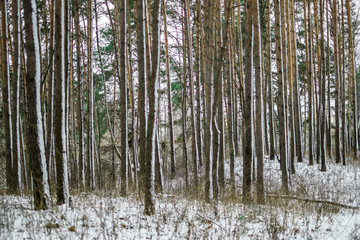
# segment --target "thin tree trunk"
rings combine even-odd
[[[189,73],[188,73],[190,88],[190,95],[191,127],[192,149],[193,172],[194,178],[194,184],[197,189],[198,183],[198,170],[199,154],[198,147],[196,126],[195,117],[195,102],[194,81],[193,77],[194,77],[192,49],[192,35],[190,25],[190,7],[189,0],[182,0],[183,5],[185,14],[185,36],[187,44],[188,69]]]
[[[262,99],[263,101],[262,86],[262,70],[263,72],[261,61],[262,63],[262,48],[260,28],[259,9],[259,5],[258,0],[255,0],[254,8],[255,6],[254,17],[254,57],[255,79],[255,100],[256,104],[255,123],[255,151],[257,162],[257,174],[256,183],[257,199],[258,203],[265,203],[264,188],[263,169],[264,147],[264,131],[263,127],[264,121],[263,117],[264,111],[263,104]]]
[[[320,117],[321,115],[321,124],[320,139],[321,166],[321,171],[326,171],[326,162],[325,141],[325,125],[326,117],[325,108],[326,104],[325,99],[325,88],[326,82],[325,71],[326,73],[325,66],[325,50],[324,29],[324,1],[326,0],[320,0],[320,20],[321,42],[320,40],[321,47],[321,60],[322,68],[321,78],[318,80],[321,81],[321,99],[320,103],[321,103],[320,107],[321,112]]]
[[[309,138],[309,165],[313,165],[314,156],[313,155],[314,148],[313,144],[313,90],[312,83],[313,85],[312,74],[312,26],[310,10],[310,2],[309,0],[307,7],[307,13],[304,14],[308,16],[304,20],[304,24],[307,25],[308,29],[306,42],[307,62],[307,73],[308,95],[308,110]],[[308,23],[305,22],[308,21]]]
[[[300,102],[299,95],[298,70],[297,49],[295,29],[294,8],[294,0],[290,0],[290,9],[291,31],[291,42],[292,58],[293,86],[293,92],[294,114],[294,121],[295,133],[296,153],[298,162],[303,162],[303,149],[302,126],[302,118]]]
[[[265,65],[266,77],[266,81],[268,85],[268,93],[269,115],[269,129],[270,133],[269,139],[270,153],[269,151],[270,156],[270,160],[274,160],[275,156],[275,133],[274,114],[273,105],[274,101],[273,97],[272,82],[271,60],[271,45],[270,24],[270,0],[266,0],[267,16],[266,38],[266,61]]]
[[[352,83],[352,89],[351,96],[352,94],[353,125],[353,157],[356,161],[357,160],[359,155],[358,150],[358,113],[357,92],[357,84],[356,77],[354,49],[354,45],[353,40],[354,42],[353,33],[352,22],[350,4],[350,0],[346,0],[347,18],[348,22],[349,42],[349,47],[350,69],[350,76],[349,81],[353,82]],[[349,134],[350,136],[350,131]]]
[[[137,11],[137,41],[138,63],[138,70],[139,92],[139,113],[140,127],[139,146],[146,146],[147,132],[147,116],[146,112],[147,100],[147,74],[147,66],[145,60],[146,53],[145,34],[145,5],[144,0],[140,0],[136,2]],[[140,182],[143,182],[145,177],[145,165],[146,151],[146,147],[142,147],[139,152],[140,170]],[[145,190],[145,185],[143,185],[139,188],[144,192]]]
[[[12,108],[13,146],[13,170],[14,178],[18,178],[14,182],[14,191],[22,195],[22,182],[21,171],[20,132],[20,108],[20,71],[21,67],[20,52],[21,48],[20,29],[21,25],[20,18],[21,13],[19,0],[12,0],[12,10],[13,32],[13,80],[12,84],[13,90]]]
[[[338,37],[337,10],[337,0],[333,0],[333,25],[334,47],[334,63],[335,73],[334,71],[335,79],[335,159],[336,163],[340,163],[341,161],[340,148],[340,114],[339,103],[340,105],[339,92],[340,87],[339,78],[339,66],[338,62],[339,58],[338,53],[339,49],[338,44]]]
[[[10,74],[9,70],[8,47],[8,32],[7,9],[7,1],[3,0],[5,1],[1,1],[1,27],[2,31],[1,38],[1,60],[2,74],[1,78],[2,88],[3,115],[4,122],[5,142],[6,174],[6,180],[8,188],[8,193],[11,194],[16,193],[18,189],[17,183],[17,167],[14,167],[15,163],[13,157],[12,123],[11,121],[12,117],[10,100],[11,96],[10,89]]]
[[[204,57],[205,69],[205,79],[204,83],[205,87],[205,111],[206,115],[205,122],[205,152],[204,157],[205,165],[205,201],[210,202],[210,164],[212,163],[213,139],[213,131],[212,127],[213,121],[213,77],[214,55],[214,35],[213,31],[214,25],[214,7],[211,0],[205,0],[204,3],[204,47],[205,53]]]
[[[331,0],[326,0],[326,22],[327,28],[326,26],[327,32],[327,41],[326,39],[327,45],[327,94],[327,110],[328,108],[327,117],[327,125],[328,123],[327,130],[327,137],[326,141],[327,151],[328,157],[331,158],[332,157],[331,130],[332,123],[331,122],[331,109],[330,102],[331,98],[330,93],[330,40],[329,27],[330,29],[329,18],[329,8],[328,10],[329,2]]]
[[[201,109],[201,84],[204,80],[204,75],[202,70],[204,66],[203,65],[201,59],[201,53],[202,51],[201,46],[202,46],[201,42],[202,30],[201,15],[201,11],[200,0],[196,0],[196,21],[195,19],[196,27],[196,64],[197,68],[196,77],[197,82],[196,83],[196,97],[197,107],[196,111],[197,117],[197,130],[199,159],[199,167],[203,166],[202,165],[203,159],[203,147],[202,132]],[[221,174],[220,172],[223,170],[219,169],[219,174]]]
[[[345,48],[344,31],[340,31],[339,44],[339,48],[342,44],[341,52],[339,55],[341,60],[339,62],[340,72],[340,88],[341,94],[340,92],[341,100],[341,114],[342,120],[341,119],[342,127],[341,125],[342,134],[341,132],[342,138],[342,147],[341,151],[342,155],[342,162],[344,166],[346,163],[347,140],[346,114],[345,97],[345,56]],[[341,0],[341,29],[345,30],[344,29],[345,27],[344,20],[344,14],[343,1],[345,0]]]
[[[245,4],[245,9],[246,13],[245,20],[245,44],[246,42],[245,51],[245,61],[250,65],[245,68],[245,77],[244,81],[245,89],[245,99],[243,113],[243,177],[243,197],[245,202],[251,202],[251,170],[253,155],[253,138],[254,134],[253,125],[253,91],[254,87],[253,74],[253,60],[252,62],[253,54],[253,14],[256,9],[254,9],[254,0],[248,0]]]
[[[281,42],[282,44],[281,25],[280,4],[279,0],[275,0],[275,6],[274,4],[275,12],[275,27],[276,49],[277,72],[278,82],[278,107],[280,142],[280,162],[282,174],[282,187],[285,192],[288,193],[288,186],[287,163],[287,153],[286,132],[286,127],[285,123],[286,123],[285,119],[286,117],[285,113],[284,100],[284,88],[283,73],[283,69],[281,57],[282,53],[282,47]]]
[[[158,105],[157,103],[158,99],[157,83],[159,80],[159,73],[160,51],[160,10],[160,0],[156,0],[153,2],[152,17],[152,53],[151,51],[152,66],[151,73],[148,84],[149,88],[148,97],[149,95],[149,108],[148,131],[146,147],[145,173],[144,184],[145,190],[144,194],[145,200],[144,213],[147,215],[151,215],[155,212],[154,203],[154,169],[155,147],[155,136]]]
[[[171,179],[175,177],[175,153],[174,134],[173,116],[172,105],[171,83],[170,81],[170,69],[168,40],[167,27],[167,20],[165,6],[165,0],[163,0],[162,3],[163,17],[164,25],[165,47],[166,70],[167,86],[168,108],[170,136],[170,173]]]
[[[81,63],[80,40],[80,24],[79,20],[80,4],[79,6],[80,1],[76,0],[74,4],[75,4],[75,14],[74,21],[76,44],[76,59],[77,65],[76,63],[77,87],[77,122],[79,138],[79,162],[78,160],[79,165],[78,169],[79,177],[79,181],[80,191],[84,190],[85,181],[84,176],[84,149],[83,130],[83,126],[82,103],[82,92]]]
[[[129,150],[128,143],[128,124],[127,117],[128,119],[127,103],[128,93],[127,86],[126,55],[127,40],[126,36],[127,32],[127,19],[126,15],[127,9],[127,1],[121,1],[120,4],[120,66],[120,108],[121,116],[120,120],[121,134],[121,176],[120,193],[123,198],[127,195],[128,181],[128,154]]]
[[[181,115],[182,121],[182,137],[183,157],[183,161],[185,173],[185,189],[189,189],[188,178],[188,159],[187,138],[187,80],[186,82],[187,76],[187,66],[186,51],[187,43],[185,40],[184,33],[183,35],[182,41],[183,45],[183,55],[182,53],[183,60],[182,58],[183,65],[182,86],[182,91],[181,95],[182,103],[182,117]],[[179,58],[180,60],[180,56],[179,54]]]

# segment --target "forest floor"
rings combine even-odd
[[[38,211],[31,210],[31,197],[0,196],[0,239],[337,239],[360,240],[360,162],[353,162],[345,166],[328,163],[327,172],[319,172],[319,165],[309,166],[305,163],[296,163],[296,174],[291,175],[290,195],[296,199],[289,199],[279,193],[281,186],[279,163],[275,161],[265,160],[264,168],[266,193],[268,197],[266,205],[243,205],[239,199],[224,198],[219,202],[206,203],[193,197],[184,197],[176,194],[168,195],[164,194],[156,197],[156,213],[152,216],[144,216],[143,211],[143,204],[135,195],[124,198],[102,193],[94,194],[73,194],[71,207],[61,206],[53,206],[50,210]],[[241,159],[237,159],[236,172],[237,187],[241,185],[242,172]],[[164,187],[168,192],[180,182],[179,179]],[[356,209],[346,208],[353,205]],[[320,200],[314,203],[310,200]],[[320,201],[330,201],[334,204]]]

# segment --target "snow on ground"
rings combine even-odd
[[[156,198],[156,214],[150,217],[143,215],[143,206],[136,196],[125,198],[116,197],[108,195],[81,194],[72,197],[72,206],[68,208],[64,206],[55,206],[48,210],[40,211],[31,210],[31,200],[27,197],[0,196],[0,239],[337,239],[360,239],[360,210],[354,210],[323,204],[295,200],[269,199],[267,204],[263,206],[255,205],[244,205],[240,203],[240,199],[225,200],[208,204],[195,199],[171,195],[163,195]],[[290,190],[292,195],[305,198],[330,200],[354,206],[360,206],[359,193],[360,181],[359,177],[360,169],[359,163],[346,166],[330,164],[326,173],[319,172],[317,164],[310,167],[305,163],[296,163],[297,173],[291,177],[291,185]],[[279,165],[277,161],[266,160],[264,164],[266,192],[276,194],[281,185]],[[236,164],[237,180],[241,182],[241,164]]]

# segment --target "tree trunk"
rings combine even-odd
[[[79,162],[78,160],[79,165],[78,169],[79,175],[79,183],[80,191],[84,191],[85,180],[84,175],[84,149],[83,130],[82,97],[82,92],[81,63],[80,40],[80,24],[79,20],[80,4],[80,0],[75,0],[75,10],[74,25],[75,29],[76,49],[76,60],[77,66],[76,64],[77,86],[77,122],[79,138]]]
[[[45,155],[43,130],[41,110],[40,89],[41,80],[40,76],[41,72],[40,60],[41,56],[39,39],[37,33],[38,32],[37,17],[36,0],[23,1],[24,12],[25,32],[26,36],[25,40],[26,44],[27,62],[26,83],[28,111],[27,118],[28,123],[37,123],[35,124],[28,124],[27,129],[27,146],[31,170],[32,170],[33,188],[34,206],[35,210],[45,209],[49,207],[49,189]]]
[[[268,85],[268,93],[269,115],[269,131],[270,131],[269,142],[270,150],[269,148],[270,160],[274,160],[275,156],[275,132],[274,115],[273,102],[274,104],[272,85],[272,81],[271,60],[271,45],[270,24],[270,0],[266,0],[267,13],[267,17],[266,38],[266,61],[265,65],[266,77],[266,81]]]
[[[254,9],[254,57],[255,79],[255,100],[256,104],[255,123],[255,153],[257,161],[257,176],[256,183],[257,199],[258,203],[264,203],[265,199],[264,192],[263,168],[264,150],[264,132],[263,127],[264,121],[263,117],[264,111],[263,105],[262,82],[262,70],[263,72],[261,61],[262,63],[262,48],[260,28],[259,9],[259,5],[258,0],[255,0]]]
[[[149,100],[149,111],[148,128],[148,132],[146,146],[145,174],[144,181],[145,192],[144,193],[145,200],[144,213],[147,215],[151,215],[155,212],[154,201],[154,171],[155,149],[155,136],[158,105],[157,103],[158,99],[157,83],[159,79],[160,46],[160,5],[160,0],[156,0],[153,2],[152,17],[152,50],[151,54],[152,60],[152,66],[151,73],[148,84],[149,90],[148,94]]]
[[[121,176],[120,193],[123,198],[127,195],[128,181],[128,154],[129,150],[128,143],[128,123],[127,119],[128,115],[127,104],[128,94],[127,83],[128,85],[127,76],[126,62],[126,58],[127,36],[126,38],[127,30],[127,19],[126,15],[127,9],[127,1],[120,1],[120,63],[120,110],[121,118],[120,116],[121,138]]]
[[[245,18],[245,44],[246,42],[245,51],[245,61],[250,64],[250,65],[245,68],[245,77],[244,81],[245,89],[245,99],[243,113],[243,162],[243,199],[246,203],[251,201],[251,170],[253,154],[253,137],[254,133],[253,126],[253,91],[254,87],[253,74],[253,67],[252,63],[253,53],[252,51],[253,47],[253,14],[256,9],[254,9],[254,0],[247,0],[245,4],[246,17]]]
[[[198,187],[198,168],[199,156],[198,147],[196,126],[195,117],[195,102],[194,81],[193,60],[192,51],[193,53],[192,42],[192,36],[190,24],[190,7],[189,0],[182,0],[182,2],[185,14],[185,36],[187,44],[188,69],[188,73],[190,88],[190,95],[191,127],[192,149],[193,172],[195,189]]]
[[[55,51],[54,61],[55,66],[54,79],[55,84],[54,89],[56,91],[55,100],[54,124],[55,150],[57,185],[57,204],[60,205],[68,202],[69,192],[68,180],[67,161],[66,134],[65,129],[65,80],[65,47],[65,23],[64,19],[65,11],[64,0],[56,0],[55,3]]]
[[[22,192],[21,162],[20,141],[20,103],[20,71],[21,67],[20,52],[21,48],[20,29],[21,25],[20,18],[21,13],[19,0],[12,0],[12,10],[13,32],[13,80],[12,85],[13,89],[12,108],[12,122],[13,144],[13,176],[15,180],[14,183],[14,192],[21,194]]]
[[[352,22],[350,4],[350,0],[346,0],[347,18],[348,22],[349,42],[349,47],[350,69],[350,77],[349,81],[351,81],[352,85],[352,89],[351,94],[352,98],[353,122],[353,147],[352,145],[353,153],[353,157],[356,161],[357,160],[359,155],[358,150],[358,113],[357,92],[356,70],[355,67],[354,45],[353,41],[354,41],[352,29]]]
[[[206,115],[205,120],[205,156],[204,154],[205,168],[205,201],[210,202],[210,164],[212,163],[213,139],[213,131],[212,127],[213,121],[213,77],[214,55],[214,35],[213,31],[214,25],[214,7],[211,0],[205,0],[204,3],[204,46],[205,53],[204,57],[205,69],[205,112]]]
[[[313,155],[314,148],[313,137],[313,91],[312,82],[313,84],[312,75],[312,25],[311,20],[310,5],[310,1],[308,1],[307,10],[308,11],[304,10],[304,24],[307,25],[308,31],[307,31],[306,46],[307,77],[308,93],[308,109],[309,139],[309,154],[308,152],[309,158],[309,165],[313,165],[314,156]],[[304,9],[307,7],[304,4]]]
[[[329,21],[329,8],[328,10],[329,2],[331,0],[326,0],[326,22],[327,28],[326,26],[327,32],[327,61],[327,110],[328,108],[327,117],[327,125],[328,123],[327,130],[327,137],[326,141],[327,151],[328,157],[331,158],[332,157],[331,130],[332,126],[331,119],[331,109],[330,102],[331,98],[330,93],[330,37],[329,30],[330,26]]]
[[[326,104],[325,99],[325,88],[326,82],[325,71],[326,73],[325,66],[325,50],[324,29],[324,1],[326,0],[320,0],[320,20],[321,42],[320,40],[321,47],[320,45],[321,51],[321,62],[322,66],[321,71],[322,69],[321,78],[318,80],[321,81],[321,99],[320,103],[321,119],[320,144],[321,144],[320,148],[321,158],[321,171],[326,171],[326,162],[325,141],[325,123],[326,117],[325,108]]]
[[[337,0],[333,0],[333,25],[334,47],[334,63],[335,73],[334,71],[335,79],[335,159],[336,163],[340,163],[341,161],[340,148],[340,111],[339,106],[340,102],[339,93],[340,86],[339,79],[339,66],[338,62],[339,58],[339,52],[338,54],[339,49],[338,44],[338,33],[337,14],[338,14],[336,9],[337,7]]]
[[[11,119],[12,119],[10,97],[11,99],[10,86],[10,74],[9,70],[8,47],[8,32],[7,9],[7,1],[1,1],[1,27],[2,31],[1,38],[1,56],[2,74],[1,78],[2,88],[3,114],[4,123],[5,141],[6,175],[6,180],[8,188],[8,193],[12,194],[17,192],[17,172],[14,161],[13,156],[12,124]]]
[[[145,5],[144,0],[140,0],[136,2],[137,11],[137,41],[138,63],[138,67],[139,95],[138,105],[139,104],[140,127],[139,146],[146,146],[147,132],[147,116],[146,112],[147,98],[147,80],[146,82],[147,74],[147,68],[145,60],[146,53],[145,36],[145,20],[144,22],[145,14]],[[140,182],[144,182],[145,172],[145,165],[146,151],[146,147],[142,147],[139,152],[140,170]],[[145,190],[145,185],[143,185],[139,188],[144,192]]]
[[[162,1],[163,18],[164,24],[165,46],[165,52],[166,68],[167,90],[168,104],[168,108],[170,136],[170,174],[171,178],[175,178],[175,161],[176,163],[175,156],[174,133],[173,117],[172,104],[171,84],[170,79],[170,67],[168,47],[168,43],[167,24],[167,20],[165,6],[165,0]]]
[[[275,27],[276,49],[277,72],[278,82],[278,107],[279,129],[280,139],[279,143],[280,147],[280,162],[282,174],[282,187],[284,192],[288,193],[288,186],[287,163],[287,157],[286,128],[284,100],[284,88],[282,58],[281,60],[282,52],[282,47],[281,22],[282,24],[280,13],[280,4],[279,0],[275,0],[275,6],[274,4],[275,12]]]
[[[294,0],[290,0],[290,9],[291,31],[291,42],[292,58],[293,86],[293,92],[294,114],[294,121],[295,133],[296,153],[298,162],[303,162],[303,150],[302,127],[302,117],[299,97],[298,68],[297,51],[296,36],[295,31],[294,8]]]

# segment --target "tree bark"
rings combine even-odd
[[[10,74],[9,70],[8,47],[8,32],[7,9],[7,1],[1,1],[1,27],[2,31],[1,38],[1,53],[2,77],[1,81],[2,85],[3,116],[4,122],[5,142],[6,174],[6,180],[8,188],[8,193],[11,194],[16,193],[17,189],[17,172],[18,171],[14,172],[14,167],[15,163],[13,157],[13,143],[12,124],[11,120],[12,118],[10,98],[11,98],[10,87]]]
[[[43,130],[41,110],[40,89],[41,80],[40,51],[40,44],[37,33],[38,31],[36,2],[35,0],[23,1],[24,12],[25,32],[25,44],[27,56],[27,70],[25,78],[26,82],[27,100],[28,108],[27,119],[28,123],[37,123],[35,124],[27,124],[27,144],[28,154],[30,161],[30,166],[32,171],[34,206],[35,210],[47,209],[49,206],[49,189],[45,155]]]
[[[165,6],[165,0],[163,0],[162,3],[163,17],[164,25],[165,47],[166,72],[167,86],[168,108],[169,125],[170,135],[170,174],[171,178],[175,178],[175,161],[176,163],[175,155],[174,134],[173,116],[172,105],[171,80],[170,82],[170,69],[168,40],[167,27],[167,20]]]
[[[280,147],[280,161],[282,176],[282,189],[288,194],[288,185],[287,164],[287,152],[286,129],[286,123],[285,119],[286,117],[285,113],[284,98],[284,92],[283,67],[282,65],[283,63],[281,58],[282,54],[282,44],[281,25],[280,4],[280,0],[275,0],[275,6],[274,4],[275,12],[275,27],[276,49],[277,76],[278,86],[278,107],[279,129],[280,139],[279,143]]]
[[[255,153],[257,161],[257,176],[256,181],[257,201],[261,204],[265,202],[264,191],[263,169],[264,149],[264,128],[263,130],[264,121],[263,117],[264,111],[263,104],[262,81],[263,83],[262,74],[262,48],[260,28],[259,9],[259,5],[258,0],[255,0],[254,7],[255,7],[254,16],[254,57],[255,79],[255,100],[256,104],[255,123]]]
[[[338,37],[337,10],[337,0],[333,0],[333,25],[334,47],[334,64],[335,72],[334,70],[335,80],[335,159],[336,163],[340,163],[341,161],[340,148],[340,110],[339,103],[340,105],[339,92],[340,87],[339,78],[339,66],[338,62],[339,58],[338,53],[339,49],[338,44]]]
[[[121,115],[120,119],[121,135],[121,176],[120,193],[123,198],[127,195],[128,181],[128,154],[129,150],[128,143],[128,114],[127,105],[128,93],[127,84],[128,84],[126,64],[126,60],[127,36],[126,38],[127,30],[127,19],[126,15],[127,9],[127,1],[120,1],[120,63],[120,111]]]
[[[145,192],[144,193],[145,200],[144,213],[147,215],[151,215],[155,212],[154,203],[154,172],[155,150],[155,139],[156,123],[158,107],[158,98],[157,83],[159,79],[160,46],[160,5],[160,0],[156,0],[153,2],[152,17],[152,53],[151,51],[152,66],[151,73],[148,84],[149,90],[148,94],[149,100],[149,109],[148,130],[146,146],[145,174],[144,181]]]
[[[68,202],[69,193],[67,163],[67,155],[65,121],[65,92],[65,53],[65,21],[64,17],[65,13],[65,6],[63,0],[55,0],[55,54],[54,58],[55,62],[54,83],[55,83],[54,88],[57,94],[55,95],[54,116],[55,157],[56,161],[57,191],[57,204],[60,205]]]
[[[192,149],[193,172],[194,178],[194,184],[197,189],[198,185],[198,170],[199,154],[198,147],[196,126],[195,117],[195,102],[194,81],[193,58],[192,54],[193,50],[192,43],[192,36],[190,24],[190,7],[189,0],[182,0],[182,2],[185,14],[185,36],[187,44],[188,71],[190,94],[191,127]]]
[[[13,80],[12,85],[13,89],[12,108],[12,114],[13,154],[13,176],[15,180],[14,183],[14,192],[21,194],[22,192],[21,162],[20,141],[20,84],[20,71],[21,67],[20,52],[21,48],[20,29],[21,25],[20,18],[21,13],[19,0],[12,0],[12,10],[13,32]]]
[[[352,82],[352,88],[351,95],[352,93],[353,126],[353,157],[356,161],[357,160],[359,155],[358,150],[358,113],[357,92],[357,84],[356,77],[355,62],[354,49],[354,45],[353,41],[354,41],[353,35],[352,20],[351,15],[350,0],[346,0],[347,18],[348,22],[349,42],[349,47],[350,69],[350,80],[348,80]]]
[[[253,21],[253,14],[256,9],[254,9],[254,0],[247,0],[245,3],[246,16],[245,19],[245,44],[246,42],[245,51],[245,60],[249,65],[245,70],[245,77],[244,81],[245,89],[245,99],[243,113],[243,162],[243,199],[246,203],[251,201],[251,170],[253,154],[253,138],[254,134],[253,125],[253,91],[254,87],[253,74]]]

